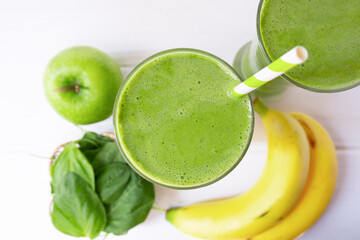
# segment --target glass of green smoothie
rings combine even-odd
[[[308,90],[319,92],[337,92],[352,88],[360,84],[360,26],[360,5],[358,0],[329,0],[325,1],[319,0],[304,1],[294,0],[260,0],[257,16],[257,39],[244,45],[237,54],[234,61],[234,67],[238,72],[242,79],[246,79],[276,59],[288,50],[298,45],[304,46],[309,51],[309,58],[305,63],[297,67],[261,88],[254,94],[269,96],[274,95],[284,90],[286,83],[283,79]]]
[[[128,76],[119,91],[114,109],[114,120],[115,132],[119,148],[127,162],[136,172],[149,181],[171,188],[180,189],[188,189],[200,187],[210,184],[220,179],[230,172],[240,162],[247,150],[252,137],[254,122],[253,110],[250,96],[235,99],[231,93],[233,88],[240,83],[240,77],[227,63],[215,56],[206,52],[192,49],[174,49],[158,53],[139,64]]]

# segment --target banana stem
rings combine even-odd
[[[258,98],[254,100],[253,105],[254,103],[254,107],[255,111],[260,115],[260,117],[266,116],[265,115],[269,109],[259,98]]]

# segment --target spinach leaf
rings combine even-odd
[[[135,173],[127,164],[120,152],[116,143],[111,138],[98,135],[92,132],[87,132],[82,139],[78,140],[79,148],[73,143],[69,144],[59,156],[51,168],[52,182],[52,186],[55,186],[53,211],[51,215],[55,227],[62,232],[74,236],[88,236],[92,238],[96,237],[102,230],[117,235],[126,233],[130,229],[145,220],[154,202],[154,189],[153,184],[148,182]]]
[[[93,132],[86,132],[83,137],[83,138],[78,141],[79,145],[80,145],[80,149],[88,159],[91,163],[92,162],[95,156],[100,150],[102,146],[109,142],[114,142],[111,138],[104,136],[99,135]]]
[[[83,154],[77,147],[75,143],[70,143],[64,147],[63,151],[58,157],[54,163],[51,169],[52,182],[51,183],[53,191],[57,191],[56,190],[60,184],[61,185],[62,180],[68,172],[73,172],[79,175],[84,180],[89,184],[92,189],[95,189],[95,178],[93,169],[91,165],[87,159]]]
[[[95,174],[97,174],[100,169],[105,166],[112,163],[116,162],[126,164],[126,163],[118,148],[117,143],[113,141],[114,142],[109,142],[104,144],[99,150],[97,154],[94,157],[92,164]]]
[[[120,197],[130,180],[130,174],[129,167],[124,163],[115,162],[107,165],[101,168],[99,172],[96,176],[96,187],[99,191],[98,192],[100,198],[103,203],[108,204],[113,202]]]
[[[101,147],[103,145],[108,142],[113,142],[113,140],[109,137],[100,135],[93,132],[86,132],[83,137],[83,138],[78,141],[79,145],[80,145],[80,149],[92,149]]]
[[[99,198],[87,182],[82,179],[78,174],[71,172],[68,173],[62,178],[60,183],[54,194],[54,202],[51,217],[53,225],[60,231],[71,236],[80,237],[87,236],[92,239],[98,236],[101,231],[103,230],[106,225],[106,212]]]
[[[86,149],[93,149],[97,148],[98,152],[92,156],[92,165],[96,175],[96,189],[106,209],[108,222],[105,231],[117,234],[123,234],[133,227],[145,220],[154,202],[154,189],[153,185],[142,178],[138,175],[128,166],[120,152],[117,145],[114,141],[107,142],[92,133],[91,135],[85,135],[83,139],[90,136],[92,141],[85,140]],[[85,148],[80,148],[81,150]]]
[[[104,166],[113,162],[120,162],[125,163],[124,159],[120,153],[118,148],[117,143],[108,137],[102,136],[92,132],[87,132],[82,139],[79,140],[80,149],[89,160],[93,167],[95,174],[96,174],[98,170]]]
[[[97,189],[100,196],[104,197],[106,201],[105,205],[107,216],[107,225],[104,231],[118,235],[126,233],[130,229],[145,220],[154,202],[154,189],[153,184],[145,180],[138,175],[127,165],[116,164],[112,164],[107,167],[102,168],[100,175],[108,180],[106,184],[100,183],[97,185]],[[122,187],[115,187],[127,177],[120,173],[125,170],[129,173],[129,179],[124,188]],[[113,172],[107,168],[111,168],[118,169]],[[117,191],[123,188],[123,190],[118,192]],[[120,170],[120,168],[124,168],[124,170]]]

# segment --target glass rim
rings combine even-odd
[[[251,125],[247,141],[244,147],[241,151],[240,155],[236,162],[234,162],[232,166],[216,178],[206,182],[193,185],[185,186],[165,183],[155,178],[152,178],[139,169],[131,160],[131,157],[127,157],[126,151],[123,147],[121,143],[121,137],[118,130],[119,130],[118,116],[120,109],[120,100],[123,92],[126,87],[129,83],[133,76],[144,66],[148,63],[157,58],[169,54],[182,52],[189,53],[193,53],[200,54],[207,57],[211,58],[216,61],[220,63],[225,68],[231,72],[241,82],[243,81],[240,77],[238,73],[227,63],[223,60],[216,56],[210,53],[201,50],[189,48],[175,48],[159,52],[147,58],[137,65],[128,75],[124,80],[118,91],[116,99],[114,104],[113,115],[113,121],[116,140],[117,145],[123,157],[128,164],[135,172],[148,181],[155,184],[172,189],[185,190],[190,189],[194,189],[207,186],[212,184],[218,181],[223,178],[231,172],[241,161],[244,157],[249,147],[252,140],[254,129],[254,111],[252,101],[250,94],[247,94],[248,101],[249,103],[251,115],[250,124]]]
[[[355,83],[341,88],[329,89],[322,89],[310,87],[299,83],[294,80],[285,74],[280,75],[280,77],[299,87],[313,92],[326,93],[332,93],[344,91],[351,89],[360,85],[360,79],[359,81]],[[263,5],[266,0],[260,0],[257,11],[256,26],[257,30],[257,39],[262,52],[264,55],[269,64],[273,62],[265,48],[261,33],[260,24],[261,13],[262,11]]]

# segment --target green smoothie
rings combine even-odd
[[[275,60],[294,46],[301,45],[307,48],[309,55],[308,60],[302,65],[285,74],[296,83],[312,89],[316,91],[334,91],[347,89],[360,84],[360,0],[264,0],[260,15],[260,26],[261,40],[267,53],[272,60]]]
[[[115,108],[115,130],[120,147],[127,160],[134,169],[147,179],[166,186],[176,188],[191,188],[201,186],[219,179],[233,169],[241,159],[246,151],[252,135],[253,123],[253,115],[250,97],[238,99],[233,98],[231,92],[233,87],[240,83],[239,77],[225,62],[207,53],[196,50],[186,49],[176,49],[160,53],[146,60],[141,64],[128,76],[127,80],[120,90]]]

